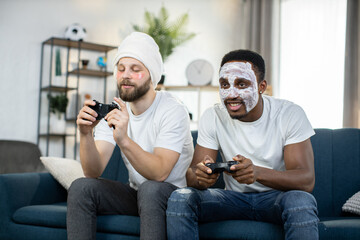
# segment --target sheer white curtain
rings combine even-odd
[[[360,4],[358,0],[347,0],[347,22],[346,39],[345,62],[345,72],[344,95],[344,106],[343,127],[353,127],[360,128],[360,67],[359,69],[360,60]]]
[[[341,128],[343,119],[344,60],[346,20],[346,0],[282,0],[280,7],[280,69],[279,92],[278,97],[292,101],[300,105],[305,111],[314,128]]]

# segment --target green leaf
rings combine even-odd
[[[68,99],[66,95],[67,94],[59,94],[54,96],[49,94],[47,96],[49,100],[49,102],[50,112],[55,113],[64,113],[66,112],[66,108],[68,103]]]
[[[131,25],[135,31],[143,32],[148,34],[153,37],[153,38],[158,45],[160,50],[160,53],[164,61],[171,55],[176,47],[188,41],[197,35],[194,33],[187,33],[185,28],[189,21],[189,17],[187,13],[181,15],[173,22],[169,22],[169,13],[167,9],[163,6],[160,10],[157,16],[150,12],[146,10],[144,14],[145,24],[143,27],[135,24]]]

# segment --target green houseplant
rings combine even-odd
[[[61,114],[65,113],[68,102],[68,98],[67,98],[66,94],[59,94],[54,96],[49,94],[48,95],[49,102],[50,108],[50,112],[56,114],[60,120],[61,116]]]
[[[187,13],[181,15],[173,21],[170,22],[168,10],[164,7],[162,7],[159,12],[158,16],[146,10],[144,15],[145,21],[145,26],[142,27],[138,25],[134,24],[132,26],[135,31],[143,32],[153,37],[156,43],[158,44],[163,61],[165,62],[167,58],[171,55],[176,47],[191,39],[195,37],[196,33],[187,33],[185,30],[189,17]]]

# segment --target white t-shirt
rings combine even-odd
[[[129,115],[128,132],[128,136],[135,142],[145,151],[153,153],[154,148],[160,147],[178,152],[180,156],[176,164],[168,177],[165,181],[173,184],[179,187],[186,187],[186,182],[185,173],[191,162],[194,149],[190,128],[190,122],[188,113],[186,107],[168,92],[159,91],[156,95],[155,99],[151,106],[142,114],[135,116],[131,111],[129,103],[126,104]],[[116,143],[113,137],[113,129],[108,126],[103,118],[95,128],[95,140],[103,140],[111,143],[115,145]],[[134,169],[125,155],[121,153],[125,164],[128,170],[130,186],[137,189],[146,179]]]
[[[302,108],[294,103],[284,100],[277,99],[267,96],[262,96],[264,104],[263,113],[259,119],[253,122],[243,122],[231,118],[227,111],[221,104],[217,104],[213,107],[206,110],[200,119],[197,143],[203,147],[220,151],[223,161],[232,161],[232,158],[238,154],[250,159],[256,165],[267,168],[281,171],[285,170],[283,151],[285,145],[302,142],[315,134],[315,133]],[[271,190],[272,189],[257,182],[249,185],[243,184],[239,184],[235,179],[223,173],[226,189],[242,192],[259,192]]]

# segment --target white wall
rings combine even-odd
[[[190,19],[188,30],[198,34],[193,40],[178,48],[165,64],[168,85],[187,85],[185,74],[186,67],[193,59],[204,58],[211,62],[215,70],[213,84],[216,85],[218,68],[223,55],[237,46],[235,42],[237,32],[238,10],[242,0],[167,0],[137,0],[60,0],[0,0],[0,102],[1,106],[0,125],[0,139],[24,140],[36,143],[37,135],[37,124],[40,64],[41,42],[51,37],[63,37],[63,33],[66,27],[72,23],[78,22],[87,29],[87,36],[86,41],[117,46],[125,36],[132,31],[131,23],[143,24],[143,14],[145,9],[157,13],[163,3],[173,18],[188,11]]]

